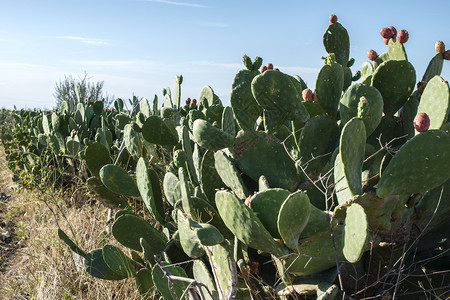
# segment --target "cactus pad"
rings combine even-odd
[[[246,206],[243,202],[233,194],[227,191],[218,191],[215,198],[217,209],[225,224],[238,239],[250,247],[279,256],[285,255],[288,252],[281,245],[274,241],[271,235],[264,227],[252,210]]]
[[[295,192],[287,197],[287,198],[283,203],[279,211],[277,223],[279,232],[286,246],[295,251],[298,247],[298,242],[301,234],[308,222],[310,214],[310,202],[306,193],[300,192]]]
[[[355,263],[360,260],[364,250],[368,237],[368,227],[367,218],[363,207],[357,203],[353,203],[347,210],[347,213],[344,224],[343,253],[346,259],[351,263]]]
[[[434,188],[445,182],[450,176],[450,136],[444,132],[439,130],[428,130],[417,135],[404,144],[394,156],[391,160],[382,174],[376,192],[378,197],[385,197],[389,195],[397,195],[421,193]]]

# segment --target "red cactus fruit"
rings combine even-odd
[[[261,75],[263,73],[267,70],[268,70],[267,66],[262,66],[260,70]]]
[[[415,116],[414,121],[414,127],[418,132],[422,132],[428,130],[430,125],[430,120],[427,114],[425,113],[419,113]]]
[[[337,16],[333,14],[331,16],[330,14],[329,20],[329,24],[333,24],[337,23]]]
[[[189,96],[186,100],[186,104],[189,105],[191,103],[191,99]]]
[[[383,37],[383,41],[385,45],[388,45],[390,39],[384,38]]]
[[[197,105],[197,100],[195,99],[193,99],[192,102],[194,105]]]
[[[443,41],[437,41],[435,44],[435,49],[437,53],[444,53],[445,51],[445,45]]]
[[[394,34],[392,30],[388,27],[385,27],[381,29],[380,34],[383,38],[387,38],[388,39],[392,38],[392,37]]]
[[[274,68],[272,63],[268,63],[267,65],[267,69],[271,70],[275,69]]]
[[[407,42],[409,38],[409,34],[408,31],[403,29],[404,30],[400,30],[397,35],[397,41],[403,44]]]
[[[394,33],[392,34],[395,35],[397,34],[397,31],[395,27],[394,26],[390,26],[387,28],[392,29],[390,30]]]
[[[375,50],[371,49],[367,51],[367,56],[369,60],[374,61],[375,61],[378,56],[377,52]]]
[[[314,100],[314,94],[312,90],[310,89],[304,89],[302,92],[302,96],[304,101],[309,102],[313,102]]]
[[[274,71],[279,71],[277,72],[281,71],[277,68],[274,68]]]
[[[113,112],[116,110],[113,108],[111,108],[110,111]]]
[[[446,50],[444,53],[444,59],[446,60],[450,60],[450,50]]]

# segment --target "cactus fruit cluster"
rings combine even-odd
[[[189,294],[192,299],[261,299],[311,296],[320,299],[340,299],[344,293],[353,297],[376,295],[386,286],[382,283],[397,279],[396,264],[389,264],[400,255],[414,273],[415,256],[425,260],[448,245],[448,240],[439,239],[446,235],[450,200],[450,149],[449,122],[450,92],[448,83],[440,77],[445,55],[440,46],[421,80],[422,92],[415,90],[417,80],[415,67],[408,61],[404,45],[409,32],[391,27],[381,29],[382,38],[388,39],[386,52],[379,55],[372,50],[359,70],[352,74],[348,32],[333,14],[322,38],[327,55],[317,77],[314,93],[300,76],[277,71],[271,63],[262,67],[262,59],[243,56],[244,68],[237,73],[232,83],[230,107],[225,106],[210,86],[204,86],[196,103],[188,97],[184,105],[180,104],[182,76],[176,76],[173,89],[164,88],[164,100],[161,109],[156,96],[152,108],[145,98],[126,111],[122,100],[115,101],[115,111],[103,112],[102,102],[95,102],[92,108],[80,103],[74,113],[61,109],[51,113],[51,126],[46,113],[34,117],[43,124],[35,132],[35,144],[56,142],[55,154],[78,156],[87,168],[87,184],[102,202],[117,209],[110,234],[122,247],[108,245],[89,251],[82,250],[60,229],[58,235],[75,253],[83,258],[86,271],[93,276],[107,280],[133,278],[143,298],[149,300],[149,291],[155,288],[165,300]],[[148,212],[146,219],[129,204],[140,200]],[[418,248],[410,248],[421,237],[425,238]],[[397,283],[402,288],[412,289],[405,282]],[[440,271],[438,263],[429,268]]]

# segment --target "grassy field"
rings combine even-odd
[[[57,224],[68,233],[74,232],[76,239],[81,247],[88,250],[100,247],[105,243],[113,243],[103,232],[106,227],[106,209],[102,206],[92,202],[87,194],[81,190],[73,195],[59,191],[50,191],[40,192],[17,189],[11,180],[12,176],[7,167],[3,151],[0,150],[0,192],[12,196],[8,199],[0,199],[0,226],[4,233],[0,238],[0,300],[23,299],[140,299],[133,280],[113,281],[108,281],[97,279],[85,273],[81,265],[77,264],[78,259],[66,245],[61,242],[57,235]]]

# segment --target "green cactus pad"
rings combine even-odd
[[[300,191],[289,195],[282,205],[279,212],[277,222],[278,230],[286,246],[295,251],[298,247],[298,242],[302,232],[306,226],[308,222],[310,214],[310,202],[307,194]]]
[[[194,121],[193,130],[193,137],[195,142],[201,146],[209,150],[216,151],[225,148],[230,147],[234,141],[234,137],[228,133],[212,125],[208,122],[204,120],[198,119]]]
[[[132,177],[128,175],[127,171],[120,167],[112,164],[107,164],[100,169],[99,174],[101,180],[104,185],[110,190],[115,193],[127,196],[139,197],[140,195],[139,191]]]
[[[142,268],[136,273],[135,280],[135,284],[138,291],[141,296],[143,300],[148,300],[152,299],[151,291],[154,286],[151,269],[146,268]]]
[[[163,189],[167,200],[173,207],[177,201],[181,199],[181,192],[178,179],[177,176],[170,172],[167,172],[164,177],[163,184]]]
[[[74,139],[70,139],[70,137],[68,137],[68,139],[66,141],[66,149],[67,153],[73,156],[77,156],[81,148],[81,145],[79,141]]]
[[[134,124],[126,124],[124,127],[124,137],[125,145],[129,153],[133,156],[141,157],[142,156],[141,152],[141,148],[138,133],[133,129],[134,125],[133,127]]]
[[[255,77],[252,82],[252,92],[254,97],[260,106],[271,114],[278,115],[282,118],[297,121],[304,122],[309,118],[309,114],[301,102],[301,97],[293,81],[296,80],[290,76],[281,72],[269,70]]]
[[[77,254],[83,257],[86,256],[86,253],[77,246],[66,234],[62,229],[58,228],[57,233],[59,238],[67,245],[68,245],[71,250]]]
[[[147,209],[154,218],[156,220],[161,224],[165,223],[164,222],[164,210],[160,188],[160,185],[158,177],[154,170],[150,169],[146,161],[141,157],[138,161],[136,168],[136,183],[140,193],[142,199]],[[151,175],[153,172],[153,176]]]
[[[368,238],[368,227],[367,218],[363,207],[357,203],[353,203],[347,210],[346,214],[347,213],[344,224],[343,253],[346,259],[351,263],[355,263],[359,261],[364,251],[365,246]]]
[[[227,191],[217,191],[215,201],[219,213],[226,226],[233,232],[239,240],[250,247],[279,256],[287,254],[287,250],[275,241],[270,234],[264,227],[252,210],[246,206],[243,202],[232,193]]]
[[[197,237],[193,229],[191,229],[190,220],[183,214],[181,210],[177,210],[177,219],[179,235],[180,239],[180,243],[184,252],[191,258],[197,258],[202,256],[206,253],[200,241]]]
[[[107,244],[107,245],[103,246],[102,251],[103,260],[108,266],[111,270],[123,277],[133,277],[137,274],[130,258],[123,253],[120,249],[115,246]]]
[[[123,196],[113,192],[106,187],[104,185],[97,177],[89,177],[86,183],[89,190],[94,193],[96,197],[101,203],[107,207],[112,208],[126,208],[128,205],[127,199]]]
[[[441,73],[443,68],[444,58],[444,54],[442,53],[436,53],[429,63],[427,68],[422,78],[423,83],[424,82],[428,82],[434,77],[437,75],[441,75]]]
[[[385,197],[389,195],[397,195],[421,193],[436,187],[447,181],[450,176],[450,136],[444,132],[439,130],[428,130],[417,135],[402,146],[389,163],[387,167],[382,174],[376,190],[377,196],[381,197]]]
[[[395,36],[389,40],[388,44],[388,48],[389,60],[399,60],[397,61],[403,60],[407,60],[407,56],[405,50],[404,45],[396,40]]]
[[[194,212],[192,217],[195,221],[210,224],[216,227],[226,238],[230,238],[233,236],[221,219],[219,214],[212,204],[205,200],[197,197],[192,197],[190,201]]]
[[[384,113],[389,116],[394,115],[406,102],[413,91],[416,81],[416,73],[414,67],[408,61],[402,60],[401,61],[389,60],[390,61],[383,62],[376,70],[373,75],[372,82],[372,86],[379,90],[383,98],[384,104]]]
[[[260,176],[264,175],[272,187],[278,187],[290,190],[295,190],[296,186],[301,179],[301,177],[297,172],[294,162],[285,149],[283,145],[276,138],[269,134],[263,132],[247,131],[240,131],[237,135],[233,150],[239,169],[257,182]],[[264,164],[260,163],[264,160]]]
[[[342,66],[344,73],[344,78],[343,91],[344,91],[352,84],[353,78],[352,72],[351,72],[350,68],[346,67],[347,66]]]
[[[403,125],[403,130],[405,134],[408,134],[408,139],[413,137],[415,135],[414,120],[418,110],[419,102],[421,98],[421,94],[417,91],[415,91],[411,96],[407,102],[401,109],[399,112],[399,115],[402,121]]]
[[[206,85],[206,86],[203,87],[200,94],[199,101],[201,101],[205,98],[206,98],[209,106],[211,106],[221,104],[220,99],[215,95],[213,90],[211,87]]]
[[[195,167],[193,154],[192,143],[190,136],[189,129],[185,126],[180,126],[182,127],[177,127],[178,133],[180,139],[182,144],[182,148],[186,155],[187,162],[187,166],[189,171],[189,174],[191,178],[194,183],[198,182],[199,173],[198,175]]]
[[[213,275],[216,283],[217,291],[219,295],[219,299],[234,299],[237,292],[237,287],[238,277],[237,272],[236,263],[233,258],[233,248],[231,244],[226,240],[224,243],[209,247],[206,247],[206,251],[209,258],[210,263]]]
[[[102,255],[102,248],[96,249],[91,251],[84,256],[83,262],[86,272],[95,277],[107,280],[121,280],[127,278],[111,270],[105,262]]]
[[[191,200],[192,195],[193,197],[194,190],[192,184],[188,181],[187,177],[183,168],[179,168],[178,171],[178,176],[180,183],[181,199],[183,210],[186,214],[192,217],[193,210]]]
[[[158,291],[162,296],[166,300],[174,300],[171,291],[176,295],[177,299],[180,299],[188,285],[188,282],[178,281],[174,281],[170,284],[167,277],[159,265],[155,264],[152,269],[152,279],[155,286]],[[171,266],[167,263],[163,262],[162,264],[166,271],[171,275],[176,276],[188,278],[188,277],[184,269],[178,266]]]
[[[178,144],[178,138],[173,132],[161,118],[157,116],[149,116],[145,122],[142,128],[142,135],[147,142],[160,145],[174,145]]]
[[[416,113],[426,113],[430,119],[430,125],[429,129],[441,129],[446,122],[448,118],[450,107],[450,91],[449,87],[448,82],[439,76],[434,76],[428,83],[420,99],[420,102]],[[418,134],[417,130],[415,134]]]
[[[315,205],[310,204],[310,212],[307,224],[300,234],[300,238],[305,238],[313,236],[324,232],[329,231],[329,227],[330,219],[333,227],[337,225],[338,221],[332,217],[330,213],[321,210],[314,206]]]
[[[244,199],[248,196],[248,192],[246,187],[243,181],[241,176],[235,166],[231,153],[224,151],[218,151],[214,153],[215,167],[218,173],[224,184],[230,188],[239,198]]]
[[[339,102],[342,92],[344,84],[344,72],[340,64],[335,63],[330,64],[332,65],[325,64],[320,70],[316,80],[316,84],[315,89],[317,100],[320,105],[327,113],[331,118],[335,118],[338,110]]]
[[[340,140],[339,159],[336,159],[334,174],[336,185],[338,201],[341,203],[347,201],[350,196],[362,194],[362,178],[361,176],[365,150],[366,138],[364,122],[356,117],[347,122],[342,131]],[[342,178],[341,170],[343,171],[344,177]]]
[[[262,112],[262,108],[258,104],[253,96],[251,88],[251,83],[254,77],[260,74],[260,71],[240,70],[236,75],[233,81],[230,99],[230,104],[233,110],[236,120],[242,130],[250,130],[255,128],[256,121]]]
[[[371,80],[374,70],[374,68],[371,62],[367,61],[364,61],[361,66],[361,83],[364,84],[371,84]]]
[[[311,275],[328,269],[336,265],[336,257],[332,239],[329,231],[305,239],[301,239],[297,251],[299,255],[292,254],[289,257],[283,258],[284,264],[290,274],[300,276]],[[344,258],[342,250],[343,226],[338,225],[333,228],[334,238],[338,257],[340,260]]]
[[[194,231],[195,235],[200,242],[203,246],[214,246],[214,245],[222,243],[224,241],[224,237],[218,229],[214,226],[210,224],[204,223],[199,223],[197,228],[195,226]]]
[[[89,170],[93,176],[99,177],[99,172],[102,167],[107,164],[111,164],[111,158],[109,150],[101,143],[93,143],[86,148],[85,153],[85,158],[86,164]]]
[[[217,300],[219,299],[218,292],[217,292],[214,280],[208,268],[203,261],[198,259],[199,260],[194,260],[192,269],[193,271],[194,279],[199,282],[203,283],[206,287],[199,287],[202,291],[205,298],[205,299],[210,300]],[[208,289],[211,294],[211,296],[206,289],[207,288]]]
[[[277,223],[278,219],[279,211],[282,205],[291,193],[287,190],[279,188],[273,188],[257,193],[251,197],[250,202],[250,207],[261,222],[273,238],[282,238],[279,232]]]
[[[140,111],[144,116],[148,118],[152,114],[149,102],[148,101],[146,98],[143,98],[140,102]]]
[[[222,117],[222,121],[221,123],[222,127],[222,131],[223,131],[233,136],[237,135],[236,134],[236,132],[234,116],[232,108],[227,106],[223,110]]]
[[[322,170],[324,165],[330,160],[332,153],[339,143],[339,127],[335,121],[324,115],[320,115],[312,118],[307,121],[301,132],[299,140],[299,145],[301,156],[301,163],[309,177],[317,178]]]
[[[341,65],[346,66],[349,60],[350,50],[350,45],[349,36],[347,31],[341,24],[337,22],[328,26],[323,36],[323,44],[327,53],[334,53],[336,57],[336,61]]]
[[[360,101],[361,97],[365,97],[368,102],[368,112],[363,120],[366,128],[366,135],[369,136],[374,131],[381,121],[383,110],[383,99],[381,94],[376,88],[359,83],[357,83],[348,88],[340,100],[340,105],[339,110],[342,124],[347,123],[352,118],[357,116],[358,110],[358,104]]]
[[[154,254],[159,254],[165,249],[167,240],[165,236],[154,228],[147,222],[143,219],[137,216],[126,214],[116,219],[112,226],[111,231],[116,240],[123,245],[136,251],[142,252],[140,241],[140,238],[143,238],[152,246]]]
[[[201,162],[200,171],[200,183],[202,191],[210,202],[214,202],[215,192],[219,189],[225,188],[226,186],[221,179],[215,167],[214,152],[208,150],[204,155]]]

